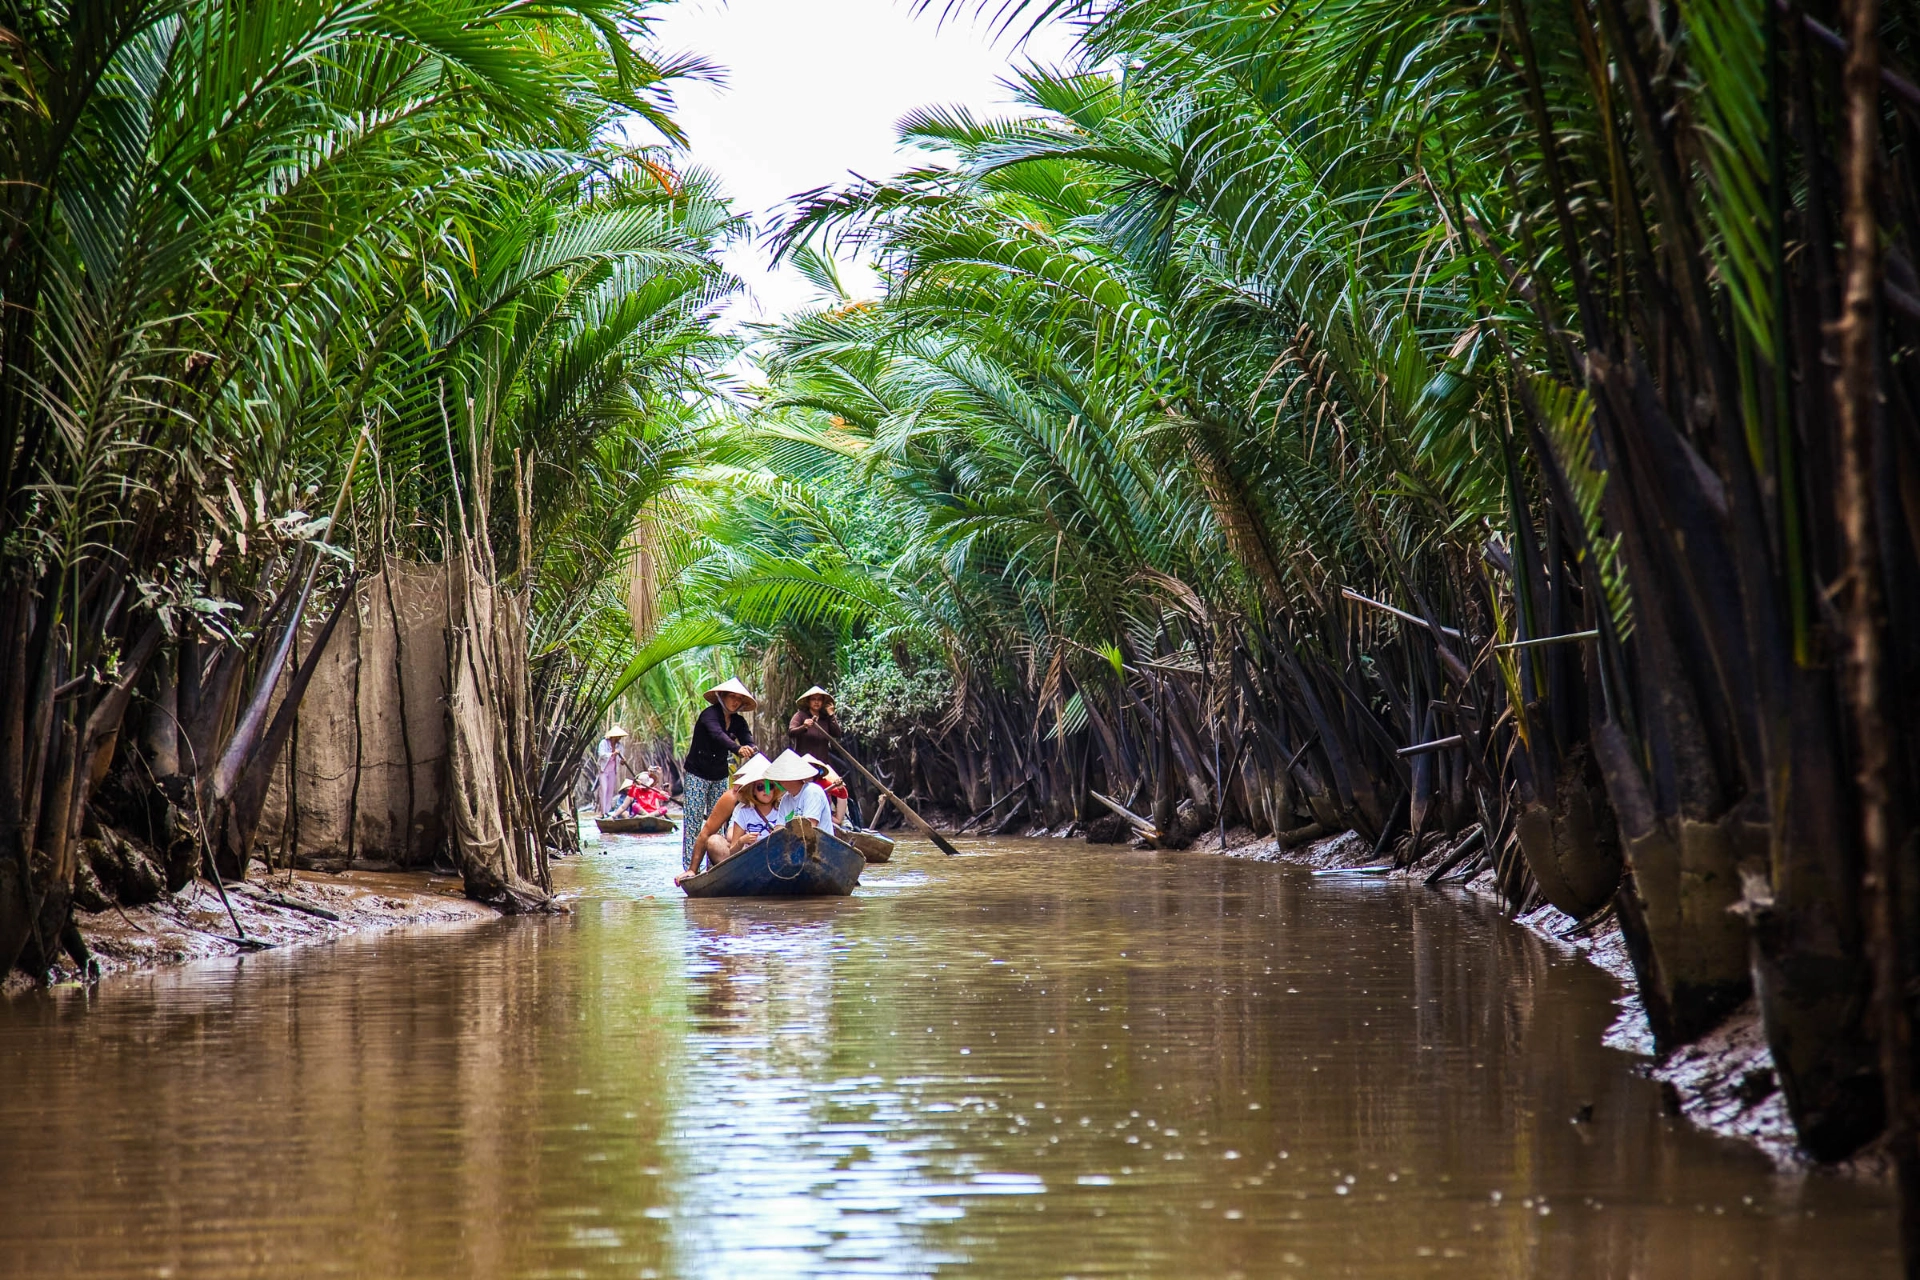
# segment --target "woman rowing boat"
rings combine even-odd
[[[699,835],[714,807],[729,786],[728,765],[732,756],[744,761],[756,754],[751,731],[742,712],[756,710],[757,700],[736,677],[713,687],[704,694],[710,705],[703,709],[694,725],[690,747],[684,761],[685,783],[682,824],[683,844],[683,868],[692,868],[700,856]]]
[[[810,755],[822,760],[826,759],[833,738],[841,737],[842,730],[835,714],[834,700],[822,687],[815,685],[799,696],[797,709],[790,719],[788,727],[789,745],[795,753],[803,756]]]
[[[622,747],[628,733],[616,723],[605,735],[596,788],[597,813],[609,816],[625,791],[625,785],[622,781],[631,771],[622,754]]]

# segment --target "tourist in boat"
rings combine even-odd
[[[628,733],[616,723],[605,735],[602,749],[605,753],[600,762],[596,798],[599,813],[604,816],[613,816],[614,807],[620,802],[624,788],[622,782],[631,772],[623,757],[621,747]]]
[[[825,834],[833,835],[836,829],[830,800],[818,781],[820,767],[791,750],[787,750],[774,760],[767,770],[767,778],[780,783],[784,793],[775,810],[775,826],[781,826],[795,816],[813,820]]]
[[[620,818],[654,815],[664,811],[668,797],[654,787],[653,777],[650,772],[645,771],[633,778],[628,779],[622,790],[621,798],[610,816]]]
[[[797,709],[790,719],[788,727],[789,745],[794,752],[803,756],[810,755],[825,761],[832,744],[830,738],[838,739],[842,733],[832,697],[816,684],[800,696]]]
[[[766,778],[766,772],[770,763],[764,755],[754,754],[736,773],[732,785],[715,804],[698,835],[694,863],[675,876],[676,885],[700,873],[703,861],[715,866],[774,832],[773,813],[784,794],[779,784]]]
[[[642,771],[635,779],[636,791],[632,796],[637,814],[654,815],[664,812],[670,798],[667,792],[661,788],[652,771]]]
[[[699,853],[698,835],[717,802],[729,787],[728,768],[731,758],[746,760],[758,752],[743,713],[757,709],[757,700],[736,677],[723,682],[706,691],[707,706],[695,720],[690,747],[684,761],[683,868],[692,868]]]
[[[849,825],[849,807],[851,800],[850,790],[844,780],[820,757],[811,753],[803,753],[802,758],[817,767],[818,773],[817,781],[829,798],[836,825],[843,828]]]

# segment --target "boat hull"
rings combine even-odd
[[[674,822],[664,815],[643,815],[634,817],[616,819],[610,818],[595,818],[596,826],[601,834],[658,834],[672,832],[675,828]]]
[[[846,842],[863,855],[867,863],[884,863],[889,862],[895,843],[892,839],[876,832],[864,830],[852,830],[846,837]]]
[[[807,897],[851,895],[866,862],[860,853],[835,837],[816,832],[803,834],[790,825],[694,878],[685,881],[681,887],[690,898],[745,897]]]

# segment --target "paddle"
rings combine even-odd
[[[910,820],[916,825],[948,856],[959,856],[959,851],[904,801],[880,782],[878,778],[849,753],[845,747],[838,739],[821,727],[816,718],[815,725],[833,745],[836,750],[871,784],[892,802]]]

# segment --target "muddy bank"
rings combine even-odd
[[[1799,1147],[1762,1027],[1756,1002],[1750,999],[1713,1032],[1662,1060],[1653,1059],[1653,1043],[1620,927],[1612,915],[1583,932],[1571,917],[1546,904],[1514,920],[1559,950],[1583,956],[1619,982],[1618,1015],[1604,1038],[1609,1047],[1645,1057],[1644,1073],[1662,1084],[1668,1110],[1703,1130],[1754,1145],[1783,1167],[1808,1167],[1814,1163]],[[1376,863],[1369,843],[1351,831],[1290,847],[1241,829],[1227,832],[1226,856],[1273,862],[1283,861],[1325,873],[1347,873]],[[1384,873],[1384,877],[1424,880],[1446,861],[1454,846],[1443,843],[1430,848],[1414,867]],[[1447,886],[1498,901],[1494,872],[1490,869]],[[1878,1176],[1881,1162],[1869,1153],[1840,1166],[1849,1172]],[[1219,837],[1210,833],[1193,844],[1196,851],[1222,852]]]
[[[331,940],[351,934],[414,924],[490,919],[499,914],[492,908],[465,898],[459,876],[417,872],[350,871],[330,874],[295,870],[258,876],[226,887],[231,916],[214,883],[203,879],[145,905],[90,912],[76,908],[73,916],[99,975],[232,955],[243,951]],[[54,981],[84,980],[87,975],[65,955]],[[7,979],[6,992],[32,987],[32,978],[16,972]],[[248,942],[238,941],[235,918]]]

